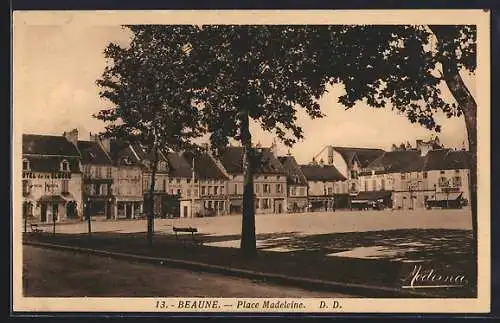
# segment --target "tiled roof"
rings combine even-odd
[[[112,140],[110,144],[110,155],[115,165],[125,165],[142,166],[138,157],[132,150],[129,143],[122,140]]]
[[[205,179],[227,179],[226,175],[224,174],[213,159],[208,153],[204,152],[199,152],[195,153],[189,152],[184,152],[182,155],[183,157],[191,168],[193,164],[193,156],[194,158],[194,162],[195,174],[196,178]]]
[[[277,158],[273,154],[269,148],[260,148],[255,151],[257,159],[259,162],[254,173],[261,174],[286,174],[285,170]],[[227,172],[231,174],[243,174],[243,158],[244,152],[243,147],[227,147],[222,150],[220,160]]]
[[[190,178],[192,177],[192,172],[190,164],[182,157],[180,153],[174,152],[166,152],[166,156],[168,164],[168,170],[169,176],[173,177]]]
[[[346,161],[349,166],[351,166],[355,157],[358,160],[361,168],[365,168],[368,164],[377,158],[384,153],[384,150],[380,149],[365,148],[345,147],[331,147],[336,151],[341,154]]]
[[[307,185],[307,180],[302,171],[300,167],[293,156],[281,156],[277,158],[281,163],[287,174],[287,178],[288,184]]]
[[[23,134],[23,146],[22,148],[23,154],[32,154],[58,156],[69,156],[80,157],[79,153],[76,147],[63,136],[44,135],[30,134]]]
[[[461,150],[441,149],[429,151],[425,157],[424,161],[423,170],[427,171],[434,170],[464,169],[470,168],[470,156],[469,152]]]
[[[385,152],[375,160],[368,164],[366,168],[375,170],[377,174],[388,173],[393,173],[414,171],[414,169],[421,169],[421,158],[419,152],[411,150],[407,151],[395,151]],[[362,172],[361,175],[366,173],[367,172]],[[369,170],[368,173],[372,173]]]
[[[112,162],[107,154],[98,143],[91,141],[78,141],[77,146],[78,144],[78,150],[80,151],[83,164],[104,165],[111,165]]]
[[[301,165],[300,167],[304,175],[308,181],[342,181],[347,179],[332,165]]]
[[[80,169],[79,165],[80,161],[80,157],[66,157],[56,156],[34,155],[27,156],[23,156],[23,159],[27,159],[29,161],[30,171],[35,172],[59,172],[61,169],[61,164],[64,160],[68,161],[70,171],[73,173],[79,173]]]

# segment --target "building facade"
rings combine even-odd
[[[300,165],[302,172],[307,180],[308,186],[307,196],[308,198],[310,211],[327,211],[347,207],[347,201],[348,191],[346,177],[337,170],[335,166],[331,165],[319,164],[314,163],[307,165]]]
[[[103,148],[98,140],[91,135],[91,141],[78,140],[78,132],[75,128],[73,131],[64,134],[68,141],[75,145],[80,153],[83,171],[83,188],[82,188],[84,208],[84,219],[88,216],[109,219],[113,219],[115,216],[114,212],[115,198],[113,192],[113,180],[116,170],[109,155]]]
[[[287,181],[286,172],[277,158],[275,151],[271,148],[264,148],[256,146],[255,150],[257,167],[253,178],[254,184],[255,210],[256,214],[269,213],[287,213],[287,205],[286,201],[287,195]],[[226,171],[229,175],[227,186],[228,202],[227,206],[229,213],[241,213],[243,204],[243,190],[244,186],[243,167],[243,161],[244,151],[242,147],[227,147],[221,153],[221,162]]]
[[[143,166],[129,143],[118,140],[112,140],[107,144],[103,144],[104,147],[109,147],[109,153],[115,167],[113,179],[113,190],[115,202],[113,206],[114,210],[113,213],[115,218],[133,219],[143,215],[143,208],[144,194],[142,185],[143,183]]]
[[[23,194],[22,215],[35,222],[47,223],[52,222],[62,222],[80,219],[83,211],[82,196],[82,176],[80,160],[80,155],[76,147],[69,142],[62,136],[23,134],[22,188]]]
[[[287,180],[287,212],[290,213],[305,212],[307,209],[309,204],[308,195],[308,184],[307,179],[301,169],[294,157],[289,154],[286,156],[281,156],[277,158],[281,163],[286,172]]]

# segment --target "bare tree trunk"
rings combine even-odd
[[[151,173],[151,181],[150,185],[148,198],[149,210],[147,218],[147,235],[148,245],[151,246],[153,245],[153,241],[154,219],[154,199],[155,179],[157,170],[158,160],[158,149],[155,144],[153,149],[154,157]]]
[[[475,282],[477,282],[477,238],[478,234],[477,223],[477,136],[477,104],[460,75],[457,64],[453,61],[451,57],[442,57],[440,61],[442,65],[444,79],[449,89],[459,106],[464,116],[468,136],[469,150],[471,154],[470,169],[470,179],[469,183],[471,212],[472,212],[472,228],[473,240],[472,245],[473,269],[472,276]],[[446,26],[430,26],[439,41],[446,40]]]
[[[241,116],[240,134],[241,138],[241,142],[244,150],[243,165],[244,186],[243,189],[243,199],[242,230],[240,248],[242,255],[249,257],[255,256],[257,254],[256,245],[255,222],[254,189],[253,180],[254,154],[251,139],[251,134],[249,128],[249,118],[248,111],[244,111]]]

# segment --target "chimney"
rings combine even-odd
[[[272,144],[270,148],[271,148],[271,151],[274,157],[277,157],[278,155],[278,148],[276,143],[276,139],[273,139],[273,140]]]
[[[100,143],[104,150],[109,154],[110,152],[110,142],[111,142],[110,138],[105,137],[103,138],[98,138],[99,141],[100,139]]]
[[[63,135],[66,139],[74,145],[77,146],[78,138],[78,129],[75,128],[69,132],[64,132]]]

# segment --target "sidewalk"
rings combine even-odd
[[[93,233],[91,237],[84,234],[74,234],[70,235],[58,234],[54,236],[47,234],[28,234],[23,237],[23,243],[41,245],[54,248],[70,248],[70,250],[123,258],[185,268],[193,270],[213,272],[314,289],[328,290],[371,297],[474,297],[472,288],[431,289],[424,292],[413,289],[401,288],[415,264],[379,259],[364,259],[337,257],[326,257],[316,252],[299,252],[283,253],[259,250],[257,259],[245,259],[240,257],[237,249],[212,247],[201,245],[194,245],[186,235],[180,238],[184,241],[178,241],[171,235],[155,235],[153,248],[147,246],[145,233],[123,234],[109,233]],[[447,259],[448,263],[455,260]]]

